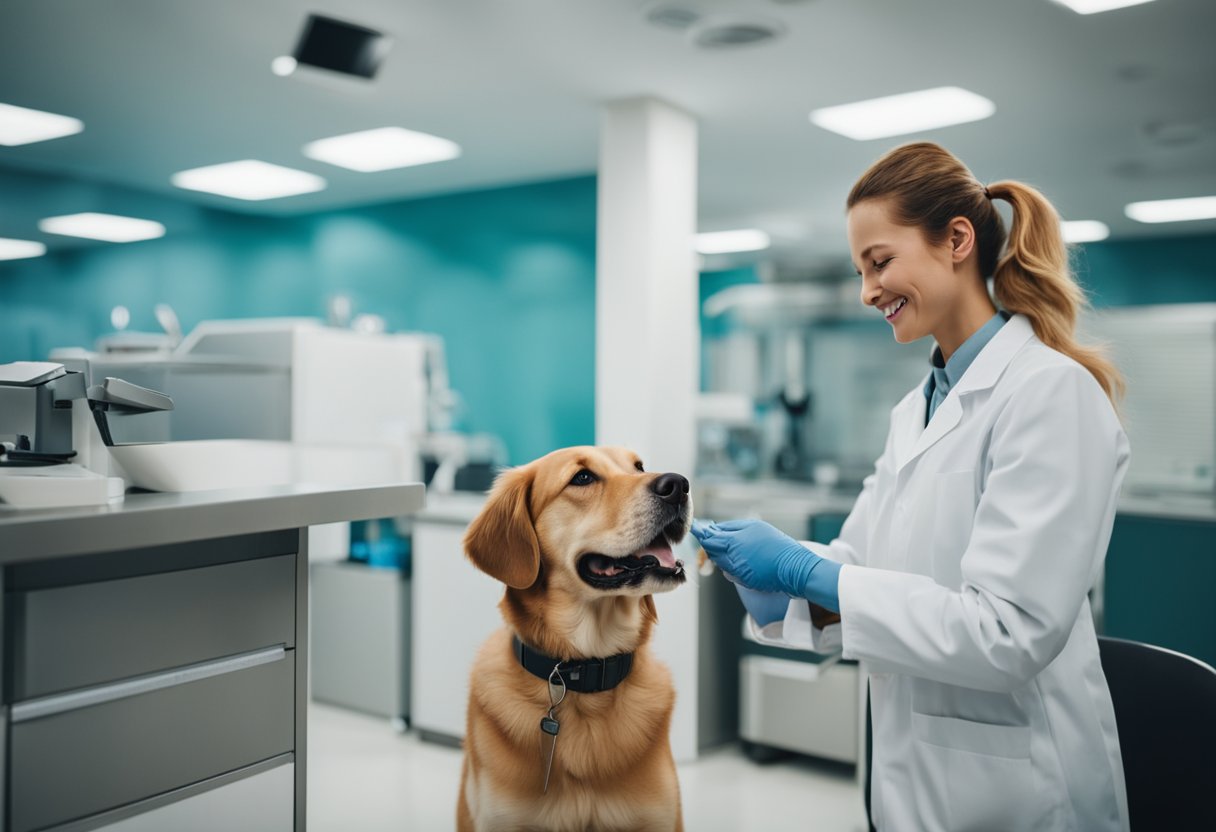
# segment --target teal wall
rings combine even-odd
[[[1079,248],[1074,259],[1074,267],[1078,278],[1086,288],[1095,307],[1206,302],[1216,302],[1216,263],[1211,258],[1212,245],[1216,243],[1216,233],[1190,236],[1141,240],[1108,241],[1088,244]]]
[[[131,330],[157,331],[151,309],[159,302],[173,305],[186,331],[203,319],[269,316],[324,316],[328,296],[341,292],[352,297],[356,311],[384,316],[390,329],[435,332],[445,339],[451,384],[466,401],[463,429],[496,433],[505,440],[511,464],[521,463],[561,446],[594,442],[595,246],[596,182],[586,177],[400,202],[292,218],[263,218],[197,208],[181,233],[170,222],[165,238],[132,244],[87,246],[28,260],[0,262],[0,362],[43,358],[54,346],[87,345],[109,330],[109,310],[120,303],[132,311]]]
[[[1116,520],[1106,561],[1105,582],[1105,633],[1111,636],[1145,642],[1179,651],[1216,666],[1216,606],[1211,599],[1216,583],[1216,523],[1119,514]]]
[[[723,315],[712,318],[707,317],[704,313],[704,305],[707,299],[718,292],[735,285],[752,284],[760,282],[754,266],[742,266],[734,268],[715,271],[702,272],[699,277],[699,314],[701,338],[700,361],[700,388],[703,392],[708,389],[709,370],[708,345],[709,340],[727,334],[730,329],[729,315]]]

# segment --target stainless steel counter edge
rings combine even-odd
[[[426,488],[420,483],[395,483],[370,486],[334,486],[301,484],[259,488],[173,493],[128,494],[123,501],[111,505],[31,510],[0,507],[0,564],[152,546],[338,522],[410,515],[424,508]]]

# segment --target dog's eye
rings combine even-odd
[[[635,461],[635,466],[636,470],[640,472],[644,472],[644,468],[641,461]]]
[[[586,486],[595,482],[598,478],[592,472],[586,469],[582,469],[571,479],[570,484],[576,486]]]

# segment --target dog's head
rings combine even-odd
[[[626,449],[583,446],[558,450],[529,464],[503,472],[495,482],[486,505],[465,534],[464,549],[475,566],[508,586],[501,609],[519,634],[553,655],[601,656],[631,650],[645,641],[657,615],[652,594],[672,590],[685,581],[684,567],[671,548],[687,534],[693,514],[687,479],[679,475],[647,473],[638,455]]]
[[[564,448],[499,476],[480,515],[471,524],[464,539],[465,551],[477,567],[514,589],[529,589],[543,576],[549,588],[590,599],[611,595],[643,596],[673,589],[685,580],[683,563],[675,558],[672,548],[688,531],[692,515],[688,481],[681,475],[648,473],[636,453],[622,448],[585,447]]]

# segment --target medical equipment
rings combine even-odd
[[[91,470],[87,463],[105,453],[92,448],[114,445],[114,434],[122,435],[125,418],[134,414],[163,413],[173,410],[173,400],[160,393],[110,376],[88,387],[84,375],[55,362],[16,362],[0,366],[0,502],[23,508],[103,504],[124,494],[123,479],[109,476],[109,470]]]

